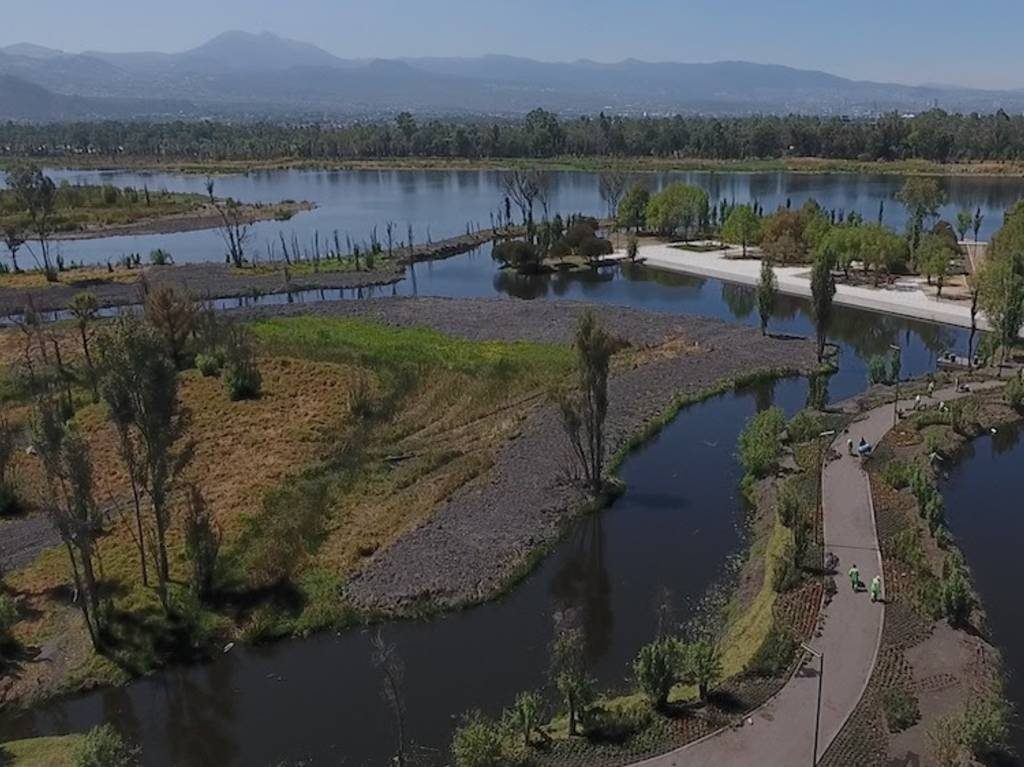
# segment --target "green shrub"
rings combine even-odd
[[[150,252],[150,263],[155,266],[163,266],[173,264],[173,258],[170,253],[162,249],[156,249]]]
[[[821,418],[807,410],[800,410],[790,421],[787,428],[791,443],[797,444],[809,441],[815,438],[823,431]]]
[[[798,645],[797,641],[791,633],[774,625],[771,631],[749,663],[747,670],[756,675],[764,677],[775,677],[779,676],[789,669],[795,658]]]
[[[870,358],[868,362],[868,374],[869,384],[873,385],[878,384],[890,384],[888,359],[884,356],[880,355],[875,355]]]
[[[920,720],[920,712],[917,698],[902,686],[884,691],[882,698],[888,728],[891,733],[897,733],[907,729],[912,726]]]
[[[609,743],[625,743],[647,729],[652,724],[652,713],[650,708],[641,706],[617,706],[596,710],[594,714],[586,735],[591,741],[601,741]]]
[[[231,400],[252,399],[261,395],[262,377],[256,361],[255,348],[249,332],[239,326],[234,326],[228,331],[225,352],[224,381]]]
[[[965,626],[969,623],[974,604],[973,596],[963,565],[952,557],[947,557],[943,567],[943,574],[940,589],[940,597],[943,616],[954,626]]]
[[[795,523],[798,519],[800,511],[800,501],[796,491],[793,488],[790,483],[786,482],[780,489],[776,504],[776,509],[781,523],[788,528],[792,528]]]
[[[509,764],[505,759],[504,736],[499,725],[479,711],[474,711],[467,715],[454,734],[452,744],[452,751],[455,767],[504,767]]]
[[[117,731],[110,724],[104,724],[89,731],[75,747],[73,755],[73,767],[133,767],[139,764],[139,750],[128,745]]]
[[[982,760],[992,756],[1007,753],[1010,749],[1010,723],[1012,716],[1012,709],[1008,703],[999,698],[993,697],[970,703],[959,719],[959,741],[975,757]]]
[[[1005,401],[1008,405],[1019,412],[1024,411],[1024,379],[1018,378],[1014,378],[1005,385],[1004,392]]]
[[[668,696],[678,677],[681,658],[681,646],[677,640],[668,638],[652,642],[642,647],[633,662],[633,673],[638,686],[654,707],[661,710],[667,702]]]
[[[781,447],[780,437],[785,427],[785,417],[779,408],[773,407],[759,413],[750,419],[739,438],[739,457],[747,472],[756,477],[764,477],[774,471],[777,466]]]
[[[898,490],[905,488],[910,484],[911,471],[911,467],[903,461],[897,460],[892,460],[886,464],[883,473],[883,479],[892,488]]]
[[[221,373],[224,362],[224,356],[222,352],[217,351],[210,353],[200,353],[196,355],[195,360],[196,367],[201,374],[205,377],[219,377]]]

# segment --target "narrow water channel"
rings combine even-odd
[[[1001,649],[1008,672],[1008,697],[1015,704],[1018,715],[1013,734],[1019,765],[1024,753],[1024,725],[1020,717],[1024,710],[1024,616],[1021,612],[1021,597],[1014,563],[1019,561],[1021,543],[1024,539],[1024,518],[1021,501],[1024,496],[1024,427],[1018,426],[980,437],[967,445],[949,470],[948,478],[940,484],[946,503],[948,524],[970,567],[976,588],[981,595],[987,617],[989,638]]]

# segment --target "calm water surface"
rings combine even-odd
[[[1019,717],[1024,710],[1024,620],[1017,580],[1011,572],[1014,562],[1019,561],[1019,549],[1024,537],[1024,519],[1020,500],[1024,495],[1024,427],[1000,429],[995,435],[986,435],[967,445],[942,484],[941,490],[947,502],[948,523],[969,564],[976,587],[981,595],[987,615],[992,640],[1001,648],[1009,673],[1008,694],[1017,707],[1018,717],[1014,738],[1018,755],[1024,755],[1024,728]]]
[[[538,569],[502,600],[425,622],[389,624],[384,635],[398,646],[406,667],[405,689],[411,738],[440,758],[459,714],[472,706],[497,713],[518,691],[542,685],[554,623],[570,613],[583,623],[594,673],[605,686],[624,683],[632,655],[654,634],[656,599],[667,589],[680,616],[685,618],[741,549],[744,509],[737,490],[741,471],[734,456],[737,437],[747,417],[774,402],[790,414],[804,406],[807,382],[787,380],[714,399],[687,409],[654,440],[627,460],[621,473],[630,490],[605,513],[582,520]],[[56,701],[0,722],[4,738],[80,730],[110,720],[143,745],[148,765],[267,765],[305,760],[313,764],[377,765],[387,763],[392,740],[388,717],[379,693],[379,677],[369,664],[369,634],[358,631],[254,648],[240,648],[208,665],[173,669],[129,686]],[[399,285],[355,292],[324,291],[322,297],[350,299],[368,295],[505,296],[534,300],[566,298],[758,323],[751,289],[628,265],[592,273],[526,278],[497,270],[486,248],[445,261],[421,264]],[[434,238],[463,231],[466,209],[459,200],[491,197],[497,188],[493,173],[272,173],[219,179],[220,192],[247,199],[308,198],[311,178],[326,204],[312,216],[348,216],[366,226],[401,199],[437,227]],[[838,307],[833,336],[840,348],[840,372],[830,380],[830,397],[836,401],[866,388],[866,360],[897,342],[903,349],[904,376],[932,371],[938,352],[967,345],[963,330]],[[754,191],[765,204],[801,192],[822,198],[841,181],[846,194],[867,204],[899,183],[891,178],[822,177],[686,174],[700,176],[740,195]],[[593,177],[587,174],[560,175],[558,210],[599,209]],[[778,331],[809,334],[812,328],[805,300],[783,297],[771,326]],[[203,179],[170,176],[148,181],[150,188],[200,188]],[[176,257],[193,237],[200,253],[210,246],[210,232],[173,236]],[[111,175],[110,183],[140,183],[137,176]],[[481,223],[487,225],[488,200],[480,199]],[[96,174],[68,174],[71,179],[95,180]],[[985,204],[1005,208],[1003,197]],[[297,299],[316,300],[320,291]],[[73,244],[100,247],[99,241]]]
[[[338,230],[343,241],[348,234],[356,242],[368,240],[375,225],[382,240],[388,219],[396,223],[396,239],[405,239],[408,223],[413,226],[415,240],[439,239],[465,233],[467,223],[489,227],[492,215],[504,206],[499,171],[274,171],[216,177],[216,194],[250,202],[276,202],[286,199],[313,201],[320,207],[286,222],[263,222],[253,226],[250,253],[265,258],[267,243],[276,244],[282,231],[289,240],[294,233],[305,246],[317,230],[323,235]],[[885,203],[884,223],[901,231],[906,223],[905,210],[893,197],[903,183],[901,177],[884,175],[752,173],[666,172],[638,175],[652,190],[678,180],[703,186],[713,201],[757,202],[768,212],[788,202],[796,207],[812,197],[828,210],[860,212],[867,220],[876,221],[880,203]],[[206,231],[154,236],[123,237],[60,243],[60,249],[67,260],[102,263],[129,253],[147,254],[158,246],[171,252],[178,262],[222,260],[224,248],[216,231]],[[981,208],[985,216],[981,237],[988,237],[1001,223],[1004,210],[1024,194],[1024,179],[951,177],[941,179],[949,200],[941,214],[952,222],[957,210]],[[148,189],[205,193],[202,175],[48,170],[55,180],[73,183],[104,183]],[[598,192],[597,174],[585,172],[553,172],[550,211],[604,214],[606,210]]]

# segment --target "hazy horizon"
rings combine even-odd
[[[1024,5],[1000,0],[983,0],[972,7],[970,19],[936,14],[934,3],[912,0],[897,4],[866,0],[854,8],[822,3],[788,2],[767,7],[752,0],[736,0],[731,4],[698,0],[682,8],[661,0],[642,0],[632,3],[521,0],[517,5],[449,0],[440,8],[397,0],[379,0],[373,4],[324,0],[297,0],[286,7],[266,0],[226,0],[216,5],[185,0],[173,5],[123,0],[107,0],[103,7],[73,10],[60,0],[40,0],[5,11],[0,46],[28,42],[69,52],[176,52],[193,48],[228,30],[263,31],[316,45],[341,58],[473,57],[488,54],[518,56],[546,61],[594,60],[609,63],[631,58],[647,61],[698,62],[737,60],[819,70],[849,78],[916,85],[937,84],[993,89],[1024,88],[1024,75],[1018,74],[1024,58],[1015,45],[1016,30],[1024,21]]]

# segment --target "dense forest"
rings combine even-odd
[[[920,159],[938,162],[1024,160],[1024,116],[1004,113],[959,115],[936,110],[909,117],[891,113],[870,120],[790,115],[729,118],[679,116],[636,118],[599,116],[567,119],[536,109],[521,120],[419,121],[407,112],[390,121],[336,125],[292,125],[264,123],[178,122],[106,122],[35,125],[9,123],[0,125],[0,156],[62,157],[80,155],[202,161],[265,160],[292,158],[303,160],[338,160],[416,157],[487,158],[610,157],[679,157],[721,160],[802,157],[872,161]]]

